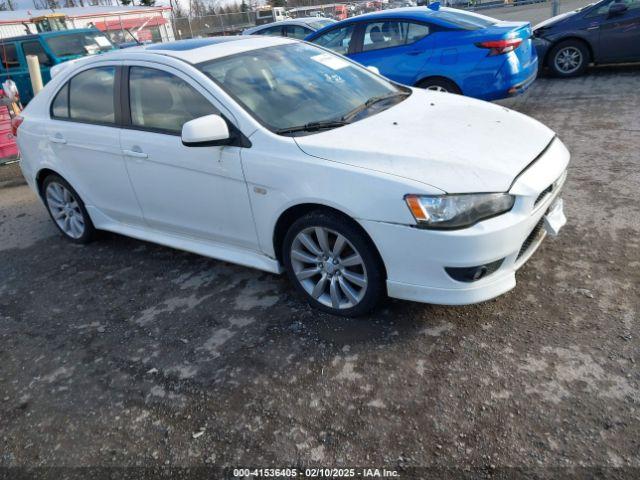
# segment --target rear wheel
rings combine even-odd
[[[562,77],[573,77],[581,75],[586,71],[590,60],[590,55],[587,47],[583,42],[576,40],[568,40],[558,44],[551,49],[548,59],[548,65],[555,76]]]
[[[369,239],[356,224],[334,213],[315,211],[305,215],[293,223],[286,234],[283,244],[283,259],[289,278],[312,306],[329,313],[341,316],[359,316],[372,310],[384,294],[384,270],[375,248]]]
[[[433,91],[437,91],[447,93],[461,94],[462,93],[458,86],[452,81],[445,78],[439,77],[432,77],[423,80],[419,82],[417,86],[424,89]]]
[[[42,189],[43,195],[47,209],[52,219],[57,227],[67,239],[75,243],[89,243],[93,238],[95,233],[95,229],[82,201],[77,193],[63,178],[53,174],[46,177],[43,183]]]

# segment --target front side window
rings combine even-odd
[[[271,130],[282,133],[295,127],[305,127],[316,122],[342,121],[356,112],[367,116],[390,106],[408,94],[405,90],[353,63],[339,56],[305,43],[294,43],[255,50],[236,54],[199,64],[199,68],[232,96],[250,113]]]
[[[591,17],[599,15],[603,15],[608,14],[609,10],[613,4],[617,3],[621,3],[626,5],[630,9],[640,9],[640,0],[612,0],[602,4],[602,5],[588,15],[588,17]]]
[[[429,26],[411,22],[389,21],[382,22],[374,22],[366,24],[364,33],[363,44],[363,51],[369,51],[393,47],[410,44],[420,40],[429,34]]]
[[[94,32],[64,34],[46,38],[47,44],[56,57],[70,57],[85,56],[111,50],[116,48],[108,38],[102,32]]]
[[[302,26],[296,25],[289,25],[285,27],[286,29],[286,36],[289,37],[299,39],[304,39],[308,34],[312,32],[311,30]]]
[[[39,63],[42,66],[51,66],[52,64],[51,59],[44,49],[41,43],[37,41],[33,41],[29,42],[24,42],[22,45],[23,52],[25,56],[30,55],[34,55],[38,57]]]
[[[185,123],[196,118],[212,114],[219,114],[218,110],[204,97],[185,81],[167,72],[155,69],[142,67],[131,67],[129,79],[131,122],[133,126],[145,129],[154,130],[175,134],[180,134]]]
[[[84,122],[106,124],[115,124],[115,108],[114,104],[115,84],[115,67],[110,66],[94,68],[84,71],[72,78],[69,83],[69,119]]]
[[[20,67],[20,63],[17,54],[16,44],[12,43],[0,45],[0,55],[2,62],[2,68],[8,70]]]
[[[346,54],[348,53],[354,30],[354,24],[351,24],[344,27],[334,29],[327,32],[313,40],[313,42],[319,45],[332,50],[340,54]]]

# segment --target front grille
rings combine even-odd
[[[538,205],[548,194],[552,192],[553,188],[553,184],[549,185],[546,189],[542,191],[536,199],[534,203],[534,207]]]
[[[539,235],[544,223],[544,217],[542,217],[528,236],[523,243],[517,256],[516,261],[531,247],[531,245],[535,242]]]

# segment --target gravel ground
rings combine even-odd
[[[284,278],[110,234],[87,246],[69,245],[57,234],[36,197],[24,186],[0,189],[0,467],[157,466],[330,466],[457,468],[452,473],[482,476],[637,478],[640,473],[640,392],[638,314],[640,307],[640,218],[638,154],[640,150],[640,68],[602,68],[576,80],[540,79],[526,96],[502,103],[537,118],[556,130],[573,154],[564,196],[569,222],[558,239],[548,239],[518,274],[518,287],[498,299],[474,306],[444,307],[389,300],[374,316],[353,320],[336,319],[309,309]],[[442,470],[406,470],[405,477],[424,478]]]

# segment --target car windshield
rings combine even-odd
[[[50,48],[57,57],[78,56],[84,56],[111,50],[115,48],[111,41],[101,32],[85,32],[59,35],[47,38],[46,41]]]
[[[331,128],[371,115],[400,101],[409,94],[410,90],[402,88],[339,56],[308,44],[298,42],[289,44],[253,50],[202,63],[197,66],[219,85],[265,126],[271,130],[282,134],[316,131],[324,127]]]

